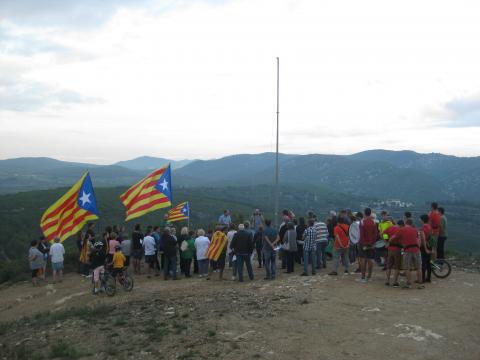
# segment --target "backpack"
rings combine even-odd
[[[187,251],[188,247],[188,244],[186,240],[185,240],[183,241],[182,242],[180,248],[181,251],[183,252]]]

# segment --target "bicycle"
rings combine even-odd
[[[443,259],[436,259],[430,261],[432,272],[437,278],[439,278],[443,279],[449,276],[451,272],[451,266],[449,262],[447,260]]]
[[[128,268],[123,268],[121,272],[117,277],[120,284],[123,287],[124,291],[128,291],[128,292],[132,291],[134,285],[134,281],[132,276],[128,274],[127,269]]]
[[[115,279],[108,271],[104,270],[102,270],[100,274],[100,289],[103,289],[107,295],[108,296],[114,296],[116,292],[116,284]],[[93,292],[95,292],[95,284],[92,277]]]

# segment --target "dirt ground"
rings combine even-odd
[[[281,274],[275,281],[264,281],[263,269],[256,269],[256,280],[240,283],[229,280],[219,281],[194,278],[168,282],[159,277],[136,276],[134,291],[129,294],[120,289],[114,297],[90,295],[90,281],[75,274],[68,275],[62,283],[34,288],[26,282],[0,289],[0,359],[46,359],[51,358],[80,359],[198,359],[221,358],[244,359],[449,359],[480,360],[480,318],[478,307],[480,296],[480,274],[455,269],[447,280],[436,279],[424,289],[395,289],[384,286],[384,273],[377,268],[371,282],[364,284],[358,282],[359,275],[327,276],[328,269],[308,277],[299,276],[301,269],[297,265],[295,274]]]

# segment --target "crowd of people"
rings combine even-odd
[[[402,219],[394,220],[387,211],[381,211],[379,220],[370,207],[355,213],[350,210],[331,211],[323,222],[311,210],[303,217],[297,217],[289,210],[283,210],[281,224],[277,227],[256,208],[249,221],[234,225],[228,209],[220,216],[215,229],[207,232],[203,229],[191,230],[183,226],[178,235],[175,227],[170,224],[163,227],[150,225],[143,230],[140,224],[135,225],[134,231],[128,236],[123,226],[107,227],[100,238],[95,233],[93,223],[88,225],[86,231],[78,233],[79,271],[83,276],[93,277],[95,295],[101,291],[100,274],[108,269],[116,277],[123,271],[130,271],[137,276],[142,274],[142,265],[146,266],[145,274],[149,277],[163,275],[164,280],[177,280],[182,276],[189,278],[194,274],[209,281],[216,272],[220,280],[224,279],[225,270],[228,266],[233,281],[244,282],[244,266],[250,280],[254,280],[253,263],[256,257],[258,268],[264,268],[266,280],[274,280],[277,276],[277,263],[286,274],[294,273],[296,264],[304,267],[301,276],[310,276],[327,267],[327,258],[333,256],[333,264],[329,275],[337,277],[341,265],[345,274],[359,273],[361,284],[370,281],[375,262],[385,271],[385,286],[400,287],[399,277],[403,269],[405,277],[404,288],[411,288],[415,282],[417,288],[423,288],[425,283],[431,282],[431,269],[430,262],[432,258],[444,258],[444,247],[448,236],[445,210],[436,203],[432,203],[430,213],[420,215],[418,228],[410,212],[405,212]],[[32,241],[29,253],[33,285],[45,277],[47,262],[50,258],[54,281],[61,281],[65,249],[57,238],[52,245],[43,238],[40,242]],[[416,276],[412,278],[412,268]]]

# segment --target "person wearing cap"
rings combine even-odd
[[[122,253],[120,244],[119,244],[115,246],[115,250],[112,261],[113,266],[112,275],[113,277],[117,278],[122,272],[125,265],[126,258],[124,254]]]
[[[90,259],[93,270],[93,276],[94,284],[93,295],[97,295],[100,290],[100,275],[103,270],[104,272],[104,267],[106,259],[106,253],[104,244],[101,240],[94,243],[92,250],[90,254]]]

